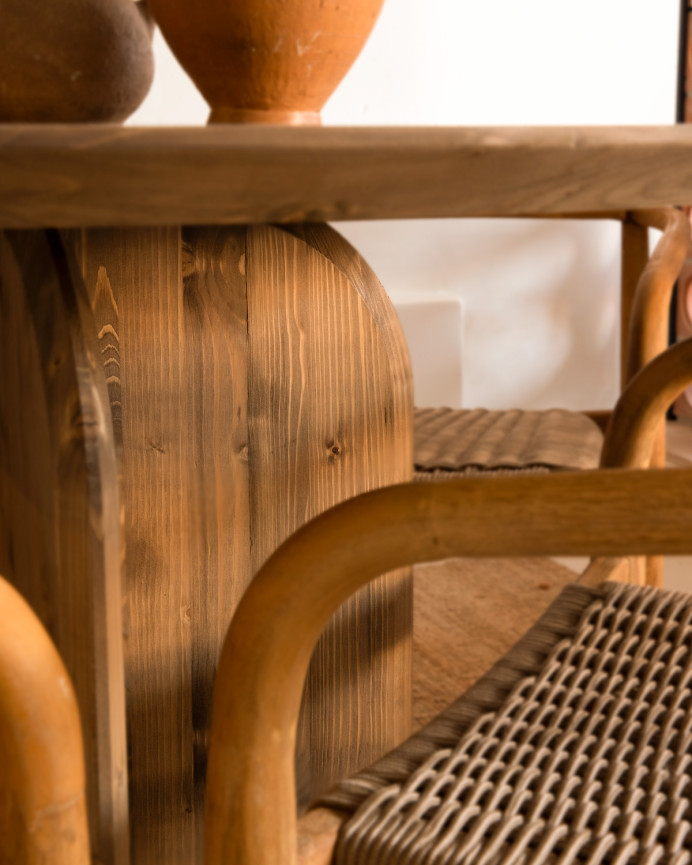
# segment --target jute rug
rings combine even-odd
[[[489,669],[528,629],[567,583],[575,580],[575,572],[549,559],[455,559],[435,564],[418,566],[414,572],[413,702],[414,728],[418,728],[437,714]]]

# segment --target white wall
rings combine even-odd
[[[547,0],[388,0],[366,49],[323,112],[324,124],[649,124],[673,122],[679,0],[584,0],[570,4]],[[362,252],[390,291],[444,290],[459,294],[464,300],[463,390],[465,405],[544,407],[551,405],[598,408],[610,405],[616,389],[618,233],[609,225],[466,221],[340,224],[339,228]],[[151,94],[130,123],[196,124],[206,122],[207,108],[156,34],[157,75]],[[444,352],[444,346],[434,343],[429,351]]]

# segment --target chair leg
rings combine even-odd
[[[673,286],[684,261],[689,240],[689,224],[682,212],[671,209],[633,212],[623,223],[622,231],[621,304],[621,382],[623,389],[637,372],[666,349],[668,342],[668,318]],[[666,459],[665,422],[661,419],[651,447],[650,468],[664,468]],[[654,556],[641,565],[640,574],[645,584],[660,587],[663,583],[663,559]],[[648,228],[656,228],[664,232],[649,260],[648,251]]]

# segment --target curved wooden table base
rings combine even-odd
[[[52,235],[55,252],[49,254],[43,232],[0,237],[4,371],[0,413],[13,445],[3,451],[5,521],[0,549],[0,569],[24,587],[55,639],[74,678],[85,726],[95,852],[106,865],[128,862],[127,795],[129,782],[132,858],[136,864],[200,862],[211,693],[222,636],[251,575],[290,533],[331,505],[358,493],[412,477],[412,392],[407,351],[393,309],[377,279],[355,251],[327,225],[301,227],[95,229]],[[406,572],[385,576],[339,610],[317,648],[307,688],[298,759],[301,800],[306,802],[338,776],[370,761],[408,735],[410,718],[410,638],[412,606],[410,578]],[[56,273],[55,255],[73,263],[47,282],[35,272]],[[125,763],[125,725],[116,719],[126,710],[129,765]],[[103,736],[112,736],[110,753],[101,746]],[[13,247],[24,250],[19,265]],[[98,842],[107,826],[108,844]]]

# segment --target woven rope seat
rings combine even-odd
[[[439,865],[458,862],[479,865],[525,865],[583,863],[684,865],[692,859],[692,601],[685,595],[608,582],[598,589],[569,585],[536,624],[490,672],[430,724],[376,764],[336,786],[320,803],[354,813],[342,828],[335,852],[336,865]]]
[[[419,481],[451,479],[490,471],[503,473],[518,472],[544,473],[553,470],[589,469],[598,467],[603,437],[600,429],[590,418],[581,413],[559,409],[544,411],[513,411],[461,410],[446,408],[417,408],[414,413],[414,450],[415,478]]]

